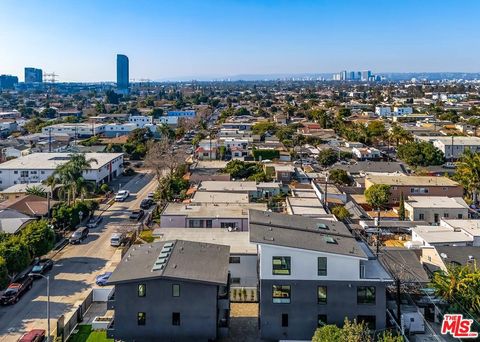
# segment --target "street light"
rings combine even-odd
[[[38,273],[29,273],[29,276],[36,277],[34,276],[39,276],[46,279],[47,281],[47,342],[50,342],[50,285],[49,278],[50,278],[48,275],[46,276],[43,275]]]

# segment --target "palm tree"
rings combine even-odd
[[[26,194],[31,195],[33,195],[41,197],[45,197],[46,195],[45,191],[41,186],[37,185],[33,185],[31,186],[27,186],[26,190]]]
[[[456,168],[455,179],[461,183],[465,188],[466,190],[470,192],[472,196],[473,204],[477,204],[478,194],[478,189],[480,186],[480,153],[474,153],[467,149],[464,153],[460,159],[456,164]]]

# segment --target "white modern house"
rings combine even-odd
[[[4,189],[17,184],[36,183],[41,182],[53,173],[57,167],[69,161],[70,157],[70,153],[33,153],[0,164],[0,189]],[[98,184],[108,182],[122,173],[123,169],[123,153],[85,153],[86,160],[93,158],[98,162],[91,162],[91,168],[85,171],[83,176],[86,180],[93,181]]]
[[[71,137],[83,138],[87,138],[99,134],[103,134],[105,130],[105,125],[96,123],[61,123],[52,125],[42,128],[42,134],[55,134],[62,133],[67,134]]]

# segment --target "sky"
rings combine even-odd
[[[59,81],[115,81],[116,53],[126,54],[130,61],[130,79],[168,80],[186,77],[197,78],[260,74],[287,74],[337,72],[341,70],[371,70],[375,72],[424,72],[447,71],[480,72],[480,0],[210,0],[0,0],[0,74],[14,74],[23,82],[24,67],[30,66],[57,73]]]

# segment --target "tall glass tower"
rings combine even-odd
[[[128,91],[129,85],[129,61],[128,57],[124,55],[118,54],[117,57],[117,90],[122,91]]]

